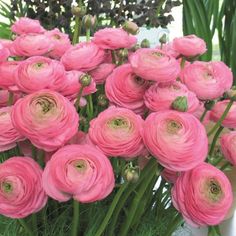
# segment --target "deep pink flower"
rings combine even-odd
[[[124,65],[117,67],[113,72],[107,79],[106,81],[105,88],[106,95],[110,102],[117,105],[121,107],[127,108],[134,111],[134,112],[138,113],[142,112],[145,108],[143,97],[144,94],[148,86],[148,82],[139,77],[135,75],[130,64],[124,64]]]
[[[45,29],[41,26],[39,21],[38,20],[34,20],[26,17],[21,17],[19,20],[14,23],[11,27],[12,32],[13,32],[19,35],[31,33],[41,33],[45,32]]]
[[[178,172],[170,170],[166,168],[163,168],[165,169],[161,172],[161,176],[168,182],[171,183],[175,183],[177,179],[179,174],[178,173]]]
[[[205,41],[195,35],[190,35],[182,37],[179,38],[175,38],[173,41],[173,49],[180,53],[182,55],[186,57],[193,57],[204,54],[207,50]]]
[[[12,218],[23,218],[28,216],[41,210],[45,206],[47,201],[47,197],[42,187],[42,171],[40,167],[32,158],[26,157],[13,157],[0,164],[0,214]]]
[[[65,75],[66,77],[64,66],[58,61],[48,58],[40,56],[34,56],[36,57],[31,57],[26,60],[21,62],[16,72],[15,81],[20,90],[26,93],[31,93],[43,89],[50,89],[58,91],[65,85]]]
[[[210,120],[217,122],[220,118],[225,110],[229,102],[229,100],[224,100],[216,103],[210,113]],[[234,103],[230,109],[225,119],[223,120],[222,125],[223,126],[229,128],[236,128],[236,103]]]
[[[85,72],[95,69],[100,63],[102,63],[105,57],[105,53],[104,50],[100,49],[96,44],[89,42],[82,42],[72,47],[68,50],[65,53],[61,58],[61,62],[65,65],[66,70],[76,70],[80,71]]]
[[[8,48],[6,48],[1,42],[0,45],[0,63],[6,61],[9,56],[10,56],[10,52]]]
[[[170,109],[173,101],[178,97],[181,96],[185,96],[187,99],[188,106],[188,110],[187,111],[191,113],[197,110],[199,106],[199,101],[196,96],[193,92],[189,91],[185,85],[177,81],[174,81],[174,82],[154,84],[145,92],[144,100],[147,107],[152,111],[158,111]]]
[[[103,63],[99,65],[97,66],[99,67],[97,67],[93,70],[88,73],[92,76],[92,78],[95,80],[96,84],[103,84],[106,80],[107,78],[112,72],[115,67],[115,65],[111,63]]]
[[[195,118],[192,114],[169,110],[164,110],[166,111],[162,111],[150,114],[145,121],[143,132],[143,139],[146,146],[150,152],[156,157],[160,164],[172,171],[185,171],[191,169],[199,164],[204,161],[207,155],[208,149],[208,141],[206,132],[204,127],[197,118]]]
[[[62,146],[71,138],[75,135],[78,130],[79,123],[78,125],[79,118],[77,113],[74,107],[70,101],[58,93],[53,91],[47,90],[42,90],[28,95],[21,99],[17,101],[13,108],[11,117],[12,117],[13,126],[23,135],[29,139],[35,146],[48,152],[53,151]]]
[[[135,157],[139,155],[144,151],[144,147],[142,139],[141,134],[143,127],[143,121],[141,117],[130,110],[123,108],[110,107],[106,110],[100,113],[97,118],[93,119],[90,123],[89,133],[89,137],[93,143],[97,146],[107,155],[111,157],[122,157],[127,159]]]
[[[185,220],[189,223],[194,226],[198,226],[217,225],[223,221],[228,212],[233,200],[233,197],[231,185],[228,179],[223,172],[219,170],[215,167],[211,165],[206,163],[202,163],[193,169],[189,171],[181,173],[174,185],[172,192],[172,198],[174,206],[181,212]]]
[[[230,89],[233,83],[233,75],[231,71],[224,63],[219,61],[220,62],[195,62],[185,67],[181,74],[181,80],[185,83],[187,87],[197,95],[199,99],[206,100],[212,100],[222,96],[224,92]]]
[[[24,139],[24,137],[14,128],[12,124],[11,115],[12,107],[2,107],[4,108],[0,108],[0,128],[1,132],[0,133],[0,152],[1,152],[12,149],[14,147],[15,147],[17,142]]]
[[[178,76],[180,72],[180,66],[178,62],[175,58],[170,56],[163,51],[162,51],[158,49],[142,48],[143,49],[138,49],[135,53],[130,56],[129,60],[133,69],[134,73],[135,73],[142,78],[147,80],[151,80],[159,82],[165,82],[174,81]]]
[[[17,37],[13,43],[13,48],[12,53],[16,55],[17,56],[24,56],[28,57],[35,56],[39,56],[47,54],[49,52],[53,49],[53,45],[50,39],[44,34],[36,34],[30,33],[32,34],[25,34]]]
[[[56,152],[47,164],[43,174],[43,186],[47,194],[51,197],[61,202],[68,201],[72,197],[76,200],[84,203],[93,202],[103,199],[110,194],[114,187],[114,176],[112,167],[108,159],[101,151],[90,145],[67,145]]]
[[[232,131],[232,132],[224,134],[221,136],[220,141],[221,149],[224,156],[227,160],[235,166],[236,164],[236,131]]]
[[[60,57],[72,46],[68,35],[64,33],[60,32],[60,30],[56,28],[50,31],[48,31],[45,33],[49,38],[52,42],[53,45],[53,49],[49,52],[49,56],[56,59],[62,58]]]
[[[100,48],[105,49],[109,49],[113,50],[123,48],[130,48],[136,44],[137,43],[137,39],[135,36],[131,35],[130,36],[127,32],[120,28],[107,28],[99,30],[95,33],[92,41],[100,47]]]

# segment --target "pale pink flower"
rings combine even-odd
[[[232,132],[224,134],[221,136],[220,141],[221,149],[224,156],[227,160],[235,166],[236,164],[236,131],[232,131]]]
[[[67,145],[56,152],[47,164],[43,174],[43,186],[47,194],[51,197],[61,202],[67,201],[72,197],[77,201],[86,203],[101,200],[108,196],[112,191],[114,187],[114,175],[112,167],[108,159],[101,151],[90,145]]]
[[[6,61],[9,56],[10,56],[10,52],[8,48],[6,48],[1,42],[0,45],[0,63]]]
[[[179,52],[175,50],[173,46],[173,42],[169,42],[169,43],[164,44],[163,43],[162,48],[159,46],[156,48],[161,50],[173,57],[176,58],[180,56]]]
[[[230,183],[228,179],[222,171],[211,165],[206,163],[202,163],[191,170],[186,172],[181,173],[174,185],[172,192],[172,201],[177,210],[181,212],[185,220],[189,223],[194,226],[198,226],[217,225],[222,222],[225,218],[231,206],[233,199],[232,188]]]

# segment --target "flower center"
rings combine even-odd
[[[5,193],[9,193],[12,192],[13,188],[13,187],[10,182],[3,182],[2,185],[2,189]]]
[[[57,40],[60,40],[61,38],[61,36],[57,34],[53,35],[53,38]]]
[[[50,99],[44,98],[42,99],[38,101],[37,101],[36,105],[40,105],[43,115],[44,114],[48,113],[53,107],[54,109],[55,105]]]
[[[38,62],[34,64],[33,67],[37,70],[39,70],[44,67],[45,63],[41,62]]]
[[[215,202],[219,201],[221,198],[223,194],[221,187],[217,180],[212,179],[208,182],[207,186],[208,190],[208,194],[209,198]]]
[[[109,123],[109,126],[112,126],[114,128],[124,128],[128,126],[128,125],[127,121],[121,118],[114,118],[116,119],[112,119]]]
[[[162,53],[158,52],[152,52],[152,56],[153,55],[158,58],[158,59],[163,57],[164,55]]]
[[[87,165],[86,161],[82,160],[78,160],[74,162],[74,165],[78,172],[83,173],[87,170]]]
[[[172,120],[171,120],[167,122],[167,132],[171,134],[177,134],[178,131],[182,128],[182,124],[176,121]]]
[[[143,85],[145,82],[142,78],[138,77],[135,77],[134,79],[135,83],[139,85]]]

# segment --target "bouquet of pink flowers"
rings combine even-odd
[[[121,28],[107,28],[97,31],[90,40],[90,30],[95,20],[90,16],[86,16],[84,22],[87,32],[87,42],[78,43],[78,33],[76,29],[72,45],[68,36],[57,29],[46,31],[37,20],[21,18],[11,26],[12,32],[16,35],[14,40],[0,40],[0,152],[1,157],[0,172],[0,214],[16,220],[17,235],[79,235],[108,236],[149,235],[170,236],[185,221],[193,226],[209,226],[209,235],[220,235],[218,225],[226,218],[233,201],[232,184],[223,172],[236,164],[236,102],[236,91],[232,88],[233,78],[231,71],[223,62],[207,62],[197,61],[198,57],[206,52],[206,45],[203,40],[193,35],[177,38],[167,44],[163,42],[155,48],[140,48],[134,35],[139,31],[134,23],[128,22]],[[54,224],[52,231],[45,230]],[[216,142],[220,136],[220,143]]]

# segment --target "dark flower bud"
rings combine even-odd
[[[150,48],[150,43],[148,39],[143,39],[141,43],[141,48]]]

